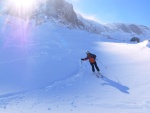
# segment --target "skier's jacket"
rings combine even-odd
[[[96,59],[96,55],[91,53],[89,53],[89,55],[88,53],[86,58],[84,58],[84,60],[88,60],[89,58],[89,62],[92,63],[96,62],[95,59]]]

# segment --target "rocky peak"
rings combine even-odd
[[[68,23],[72,25],[73,26],[78,26],[79,22],[76,14],[73,8],[73,5],[69,3],[64,0],[47,0],[46,6],[45,13],[47,16],[48,17],[53,17],[60,20],[60,22],[64,23]]]

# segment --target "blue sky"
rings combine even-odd
[[[150,27],[150,13],[149,8],[150,4],[150,0],[65,0],[73,4],[75,11],[83,15],[92,19],[94,19],[100,22],[101,23],[111,23],[116,22],[127,23],[131,23],[143,25]]]

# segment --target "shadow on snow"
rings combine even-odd
[[[110,78],[104,77],[103,79],[106,83],[101,84],[104,85],[108,85],[114,87],[124,93],[129,94],[128,89],[129,91],[129,87],[123,85],[119,83],[109,79]]]

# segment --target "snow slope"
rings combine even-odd
[[[1,28],[0,37],[0,78],[0,113],[71,113],[69,112],[78,113],[131,113],[150,113],[150,82],[149,70],[150,64],[150,49],[147,45],[147,40],[138,44],[124,43],[118,40],[113,40],[107,39],[102,36],[93,34],[83,31],[77,29],[71,30],[61,26],[55,25],[51,23],[46,23],[39,26],[35,26],[34,22],[29,22],[10,17],[5,20],[5,18],[1,17],[0,24]],[[90,65],[88,61],[83,62],[79,59],[86,57],[85,52],[88,50],[97,55],[97,62],[102,74],[106,77],[102,78],[97,78],[92,74]],[[119,37],[122,34],[118,34]]]

